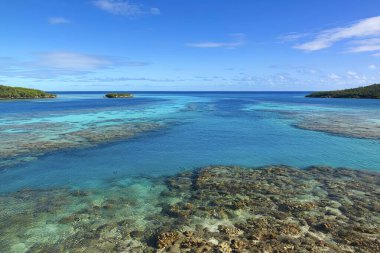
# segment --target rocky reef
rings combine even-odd
[[[27,190],[1,195],[0,200],[0,246],[4,252],[229,252],[380,252],[380,174],[343,168],[313,167],[306,169],[298,169],[285,166],[273,166],[251,169],[236,167],[212,166],[168,177],[154,178],[117,178],[110,180],[108,189],[69,189]]]

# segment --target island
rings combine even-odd
[[[380,99],[380,84],[374,84],[367,86],[361,87],[348,89],[332,91],[328,91],[314,92],[308,95],[306,95],[306,97],[317,98],[353,98]]]
[[[47,93],[45,92],[40,90],[27,88],[18,87],[14,87],[10,86],[0,85],[0,99],[33,99],[50,98],[54,98],[57,96],[54,94]]]
[[[105,96],[105,97],[110,98],[132,98],[133,96],[133,94],[129,93],[107,93]]]

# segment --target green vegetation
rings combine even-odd
[[[133,96],[133,94],[129,93],[109,93],[105,95],[105,97],[110,98],[132,98]]]
[[[376,99],[380,99],[380,84],[373,84],[373,85],[343,90],[331,91],[314,92],[306,96],[307,97],[320,98],[361,98]]]
[[[47,93],[40,90],[34,89],[25,88],[17,87],[12,87],[8,86],[0,85],[0,99],[26,99],[47,98],[55,98],[56,96],[57,95]]]

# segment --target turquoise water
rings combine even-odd
[[[332,134],[328,132],[303,129],[297,126],[297,122],[316,116],[320,118],[333,117],[352,120],[360,125],[364,121],[371,122],[372,131],[380,131],[380,100],[309,99],[303,96],[307,93],[299,92],[272,93],[268,92],[227,93],[157,92],[136,92],[136,99],[106,99],[101,96],[105,93],[59,93],[59,98],[50,100],[8,101],[0,101],[0,149],[8,158],[2,158],[5,164],[0,171],[0,192],[6,192],[29,188],[41,188],[67,186],[78,188],[97,188],[106,187],[109,180],[120,177],[152,176],[171,175],[181,171],[203,166],[220,164],[227,165],[260,166],[275,164],[284,164],[303,168],[312,165],[323,165],[380,171],[380,140],[375,138],[358,138],[344,134]],[[122,126],[130,123],[155,124],[153,128],[140,130],[137,134],[126,137],[126,130]],[[90,145],[83,144],[83,135],[77,139],[77,131],[95,139],[100,130],[111,126],[107,133],[107,137]],[[48,148],[34,152],[44,140],[55,147],[50,150]],[[20,151],[25,150],[16,156],[12,156],[12,152]],[[22,162],[17,161],[21,156]]]

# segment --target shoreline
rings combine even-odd
[[[35,98],[27,97],[20,97],[16,98],[0,98],[0,100],[8,100],[12,101],[17,100],[28,100],[43,99],[49,99],[58,98],[56,97],[33,97]]]

